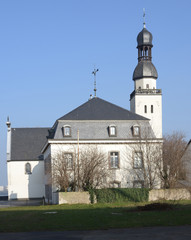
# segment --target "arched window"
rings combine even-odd
[[[32,173],[31,170],[31,164],[30,163],[26,163],[25,166],[25,174],[31,174]]]
[[[65,125],[64,127],[63,125],[63,136],[70,137],[71,135],[71,127],[69,125]]]
[[[114,125],[110,125],[109,128],[109,136],[117,136],[116,126]]]

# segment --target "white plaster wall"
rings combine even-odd
[[[105,153],[107,160],[108,158],[108,163],[106,167],[107,167],[112,177],[111,181],[117,181],[121,182],[121,187],[132,187],[133,185],[133,178],[132,174],[130,174],[132,166],[130,165],[130,161],[132,161],[132,150],[128,145],[120,144],[99,144],[97,145],[100,150]],[[77,144],[51,144],[51,158],[53,159],[56,154],[61,151],[70,152],[75,152],[77,156]],[[113,152],[111,151],[119,152],[119,160],[120,168],[118,169],[110,169],[109,166],[109,152]],[[91,146],[96,146],[96,144],[80,144],[79,149],[80,150],[81,150],[86,147]],[[54,192],[57,189],[53,189]]]
[[[134,82],[134,89],[139,89],[140,86],[141,88],[142,89],[147,89],[146,85],[149,84],[149,89],[156,89],[156,79],[152,78],[141,78],[143,79],[139,79],[135,81]]]
[[[150,123],[153,130],[157,138],[162,138],[162,95],[154,95],[136,94],[132,100],[132,112],[133,110],[133,105],[134,107],[134,112],[145,117],[151,120]],[[144,108],[145,104],[147,107],[147,113],[144,112]],[[154,112],[152,114],[151,111],[151,105],[153,105]]]
[[[107,167],[109,172],[113,173],[114,178],[113,180],[121,181],[122,187],[132,187],[132,180],[134,180],[134,177],[130,174],[132,167],[132,162],[133,158],[132,158],[135,147],[135,144],[132,143],[128,144],[115,144],[109,143],[101,144],[97,143],[99,144],[80,144],[79,146],[79,150],[82,150],[87,147],[95,147],[97,146],[100,151],[104,152],[108,161]],[[77,144],[51,144],[51,158],[53,159],[56,154],[61,151],[70,152],[76,152],[77,154]],[[119,152],[119,162],[120,168],[118,169],[110,169],[109,166],[109,153],[111,152]]]
[[[41,198],[45,195],[44,182],[44,163],[43,161],[11,161],[7,163],[8,167],[8,196],[10,200],[13,199],[22,199],[37,198]],[[25,174],[25,164],[28,162],[31,164],[31,170],[32,174]]]
[[[106,166],[110,174],[109,182],[110,181],[117,181],[121,183],[121,188],[133,187],[133,181],[138,180],[139,180],[136,175],[133,168],[133,153],[135,150],[135,141],[131,141],[128,143],[114,143],[108,142],[102,143],[98,142],[90,143],[92,141],[82,141],[84,142],[79,144],[79,149],[80,151],[87,147],[98,147],[99,150],[105,153],[107,160],[108,158],[108,163]],[[76,153],[74,156],[77,156],[77,140],[69,143],[64,142],[62,143],[52,143],[49,145],[49,149],[47,150],[50,154],[51,151],[51,156],[52,162],[57,153],[63,152],[67,152]],[[114,152],[119,152],[119,162],[120,168],[118,169],[110,169],[109,166],[109,152]],[[160,183],[159,179],[156,179],[156,184],[159,184],[155,187],[160,189]],[[57,190],[54,185],[52,188],[52,197],[56,191]],[[57,200],[54,201],[54,196],[51,201],[53,204],[57,204]],[[144,147],[139,145],[139,147],[143,148]],[[108,188],[108,183],[107,186]]]
[[[156,79],[152,78],[144,78],[136,80],[134,84],[134,88],[137,89],[140,87],[142,88],[140,89],[147,89],[147,84],[149,84],[149,89],[156,89]]]

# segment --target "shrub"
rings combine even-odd
[[[122,202],[128,201],[135,202],[139,202],[148,201],[149,189],[141,188],[142,189],[134,188],[110,188],[106,189],[96,189],[92,190],[92,188],[90,192],[91,199],[94,199],[93,195],[95,195],[98,203],[103,203]],[[93,201],[92,202],[93,204]]]

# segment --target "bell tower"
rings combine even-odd
[[[162,138],[162,93],[161,89],[157,89],[156,85],[158,74],[156,69],[152,62],[152,39],[153,39],[152,35],[146,28],[144,22],[144,26],[141,32],[138,34],[137,39],[138,59],[138,63],[133,73],[134,89],[130,96],[130,107],[131,111],[135,113],[143,116],[150,119],[150,123],[154,133],[157,138]]]

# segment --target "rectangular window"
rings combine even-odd
[[[117,152],[110,152],[110,168],[114,169],[119,168],[119,153]]]
[[[149,89],[149,84],[146,84],[146,88]]]
[[[151,113],[153,113],[154,112],[153,105],[151,105]]]
[[[142,168],[143,166],[143,156],[142,152],[135,152],[134,155],[134,160],[133,167],[139,169],[137,168]]]
[[[67,169],[72,169],[73,167],[73,154],[71,153],[65,153],[64,155],[64,159],[66,166]]]
[[[148,106],[144,105],[144,112],[147,113],[147,107]]]

